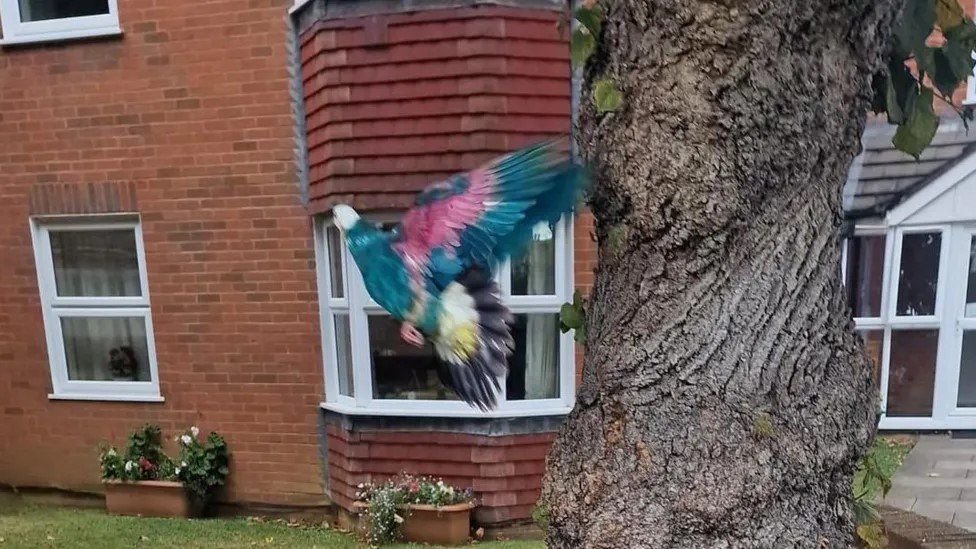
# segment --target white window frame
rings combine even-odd
[[[48,220],[31,218],[30,223],[53,390],[47,397],[54,400],[85,400],[159,402],[164,400],[160,393],[144,248],[140,220],[132,217],[115,219],[100,217],[95,221],[82,218]],[[88,231],[130,229],[134,232],[142,296],[131,297],[58,297],[57,292],[49,233],[56,231]],[[90,381],[69,379],[60,318],[77,316],[110,317],[144,317],[149,361],[150,381]]]
[[[381,314],[382,310],[368,295],[358,269],[343,239],[340,266],[344,288],[342,299],[332,297],[330,265],[326,228],[333,226],[332,219],[320,219],[315,222],[314,241],[317,272],[325,386],[325,401],[320,404],[322,408],[346,414],[361,415],[448,417],[513,417],[568,414],[574,405],[576,376],[575,347],[572,332],[559,334],[559,394],[558,398],[511,401],[505,400],[505,384],[503,379],[498,406],[494,411],[483,412],[460,401],[374,399],[367,323],[369,314]],[[555,245],[555,294],[547,296],[514,296],[510,294],[511,267],[509,261],[502,265],[496,275],[505,303],[513,313],[558,313],[562,304],[571,299],[574,284],[573,245],[573,219],[564,217],[554,229]],[[349,315],[352,353],[354,397],[339,394],[337,349],[333,317],[336,313]],[[374,220],[394,220],[397,216],[370,216]]]
[[[0,22],[2,26],[3,36],[0,45],[5,45],[53,41],[116,35],[122,34],[119,24],[117,0],[108,0],[109,13],[105,14],[34,21],[22,21],[18,0],[0,0]]]

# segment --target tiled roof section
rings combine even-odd
[[[566,38],[557,31],[558,12],[548,10],[487,6],[320,21],[301,36],[302,70],[308,138],[309,206],[311,213],[319,213],[342,201],[361,209],[401,208],[411,204],[414,193],[434,181],[477,166],[494,157],[534,141],[570,132],[570,71]]]
[[[891,142],[896,128],[882,121],[870,121],[862,139],[863,151],[853,162],[844,190],[843,201],[846,217],[856,219],[882,215],[964,157],[976,152],[976,129],[968,133],[959,119],[944,118],[931,145],[925,150],[917,161],[912,157],[895,149]]]

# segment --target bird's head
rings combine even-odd
[[[375,301],[391,312],[406,307],[401,301],[410,298],[403,264],[398,254],[394,251],[392,243],[399,238],[397,231],[385,231],[379,225],[361,218],[354,209],[346,205],[337,205],[333,207],[334,221],[344,237],[348,248],[361,272],[367,290]]]

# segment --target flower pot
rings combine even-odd
[[[153,517],[173,517],[184,518],[195,516],[190,503],[184,491],[182,483],[170,481],[144,481],[126,482],[115,480],[106,480],[105,484],[106,492],[106,511],[111,514]]]
[[[404,506],[404,521],[402,525],[402,530],[406,541],[443,545],[458,545],[467,543],[470,532],[470,513],[475,504],[469,502],[439,507],[431,505],[409,504]]]

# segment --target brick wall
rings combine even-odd
[[[121,442],[127,431],[148,420],[172,431],[193,424],[222,432],[227,437],[234,459],[228,499],[284,503],[319,502],[323,497],[316,433],[317,408],[322,386],[310,223],[301,201],[295,172],[289,95],[286,10],[291,0],[210,1],[170,0],[163,2],[118,0],[122,38],[0,49],[0,362],[0,484],[98,489],[95,444],[104,439]],[[163,404],[49,401],[50,379],[28,223],[28,213],[76,213],[135,210],[141,213]]]
[[[406,431],[378,431],[368,430],[351,432],[335,425],[327,425],[330,493],[335,503],[349,509],[355,499],[356,487],[361,482],[380,482],[402,471],[423,475],[439,476],[452,485],[471,488],[476,492],[480,506],[475,510],[474,519],[481,524],[495,524],[529,519],[539,497],[547,452],[555,436],[553,432],[500,436],[491,436],[455,433]]]
[[[557,32],[558,12],[548,10],[482,6],[318,21],[300,37],[308,136],[311,211],[323,211],[336,202],[349,202],[361,209],[400,208],[411,204],[414,192],[435,180],[472,168],[493,157],[547,137],[570,133],[570,76],[567,39]]]

